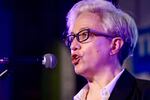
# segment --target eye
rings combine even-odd
[[[88,32],[86,31],[82,31],[84,32],[80,32],[79,36],[78,34],[79,37],[79,41],[83,41],[87,39],[88,37]]]

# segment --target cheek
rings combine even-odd
[[[100,55],[101,50],[97,47],[95,46],[97,45],[94,45],[90,46],[84,50],[84,54],[83,61],[87,66],[94,66],[94,64],[96,64],[99,60],[101,57],[100,58],[101,54]]]
[[[94,42],[96,43],[92,43],[89,47],[85,49],[84,55],[84,59],[83,59],[88,66],[98,66],[98,65],[103,63],[106,62],[109,56],[109,52],[108,45],[106,42]]]
[[[96,51],[94,51],[98,53],[98,54],[107,56],[110,50],[109,51],[110,46],[109,48],[110,42],[108,40],[104,39],[101,41],[99,41],[95,42],[95,47]]]

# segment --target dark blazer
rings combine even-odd
[[[143,80],[137,79],[133,76],[126,70],[125,70],[122,75],[121,75],[114,88],[110,96],[109,100],[150,100],[150,81]]]

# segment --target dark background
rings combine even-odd
[[[66,14],[75,1],[71,0],[1,0],[0,3],[0,38],[0,46],[1,44],[0,52],[0,56],[2,57],[7,56],[5,57],[27,56],[41,56],[45,54],[46,53],[53,53],[57,56],[58,47],[58,43],[61,42],[60,37],[61,37],[61,33],[65,30],[65,18]],[[9,72],[1,77],[0,82],[0,100],[11,100],[9,99],[18,100],[40,100],[43,98],[42,95],[42,70],[45,70],[38,65],[28,65],[18,64],[12,63],[14,64],[8,65],[10,67]],[[6,67],[6,65],[1,65],[1,69],[7,68]]]
[[[55,54],[58,57],[57,53],[58,49],[58,42],[61,42],[60,37],[61,37],[61,33],[65,30],[65,16],[67,12],[75,1],[67,0],[66,1],[60,0],[15,0],[14,3],[13,7],[14,11],[13,15],[14,17],[14,25],[13,30],[14,28],[13,39],[13,53],[16,55],[22,55],[39,56],[44,54],[48,52]],[[51,85],[50,89],[50,90],[47,91],[50,92],[48,96],[45,96],[48,98],[42,97],[46,94],[42,95],[43,91],[41,80],[42,80],[42,72],[41,68],[37,68],[37,66],[20,66],[22,67],[16,69],[14,75],[13,86],[12,93],[12,98],[15,100],[44,100],[53,100],[60,99],[59,96],[59,92],[57,87],[59,87],[59,82],[55,82],[48,85]],[[50,81],[56,81],[52,79],[51,79]],[[58,70],[60,68],[58,68],[54,70]],[[26,67],[30,67],[31,68],[26,68]],[[52,85],[53,83],[55,86]],[[55,80],[58,81],[60,80]],[[46,88],[48,87],[43,87]]]

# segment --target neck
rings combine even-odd
[[[110,64],[112,65],[103,66],[103,69],[100,70],[91,77],[93,78],[89,78],[88,81],[89,89],[94,90],[98,90],[104,87],[113,80],[116,75],[120,72],[121,72],[122,68],[121,68],[120,64],[115,64],[115,67],[114,64]]]

